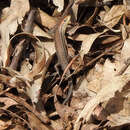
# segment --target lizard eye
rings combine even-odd
[[[68,20],[64,19],[64,23],[65,22]]]

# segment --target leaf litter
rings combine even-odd
[[[1,7],[0,22],[0,129],[25,130],[105,130],[123,130],[121,129],[130,130],[130,104],[130,90],[129,86],[130,78],[130,59],[129,55],[130,27],[130,4],[129,0],[63,0],[43,0],[34,1],[36,0],[10,0],[0,2]],[[68,65],[63,71],[60,63],[57,68],[58,59],[56,51],[54,35],[57,28],[68,14],[72,17],[64,33],[67,43],[68,59]],[[67,96],[70,87],[68,83],[70,79],[72,79],[74,88],[70,99],[65,105],[63,103]],[[71,74],[67,75],[67,70],[70,70]],[[64,41],[64,35],[60,38]],[[60,39],[58,44],[64,44],[64,42],[60,43]]]

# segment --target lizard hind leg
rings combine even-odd
[[[54,67],[55,69],[55,70],[59,77],[61,77],[62,72],[61,71],[60,64],[58,62],[57,65],[56,63]]]
[[[73,85],[72,81],[69,80],[68,82],[69,88],[68,89],[68,93],[66,98],[63,103],[64,104],[66,104],[68,102],[69,105],[70,103],[70,99],[72,95],[73,91]]]

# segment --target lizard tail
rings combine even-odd
[[[69,100],[72,95],[73,89],[73,85],[72,80],[69,80],[68,83],[69,87],[70,85],[67,97],[64,101],[63,104],[66,104]]]

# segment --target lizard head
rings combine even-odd
[[[71,16],[69,15],[67,16],[65,16],[63,20],[63,24],[68,24],[70,20]]]
[[[69,15],[67,16],[65,16],[62,21],[61,23],[62,27],[62,30],[65,31],[67,26],[69,23],[71,16]]]

